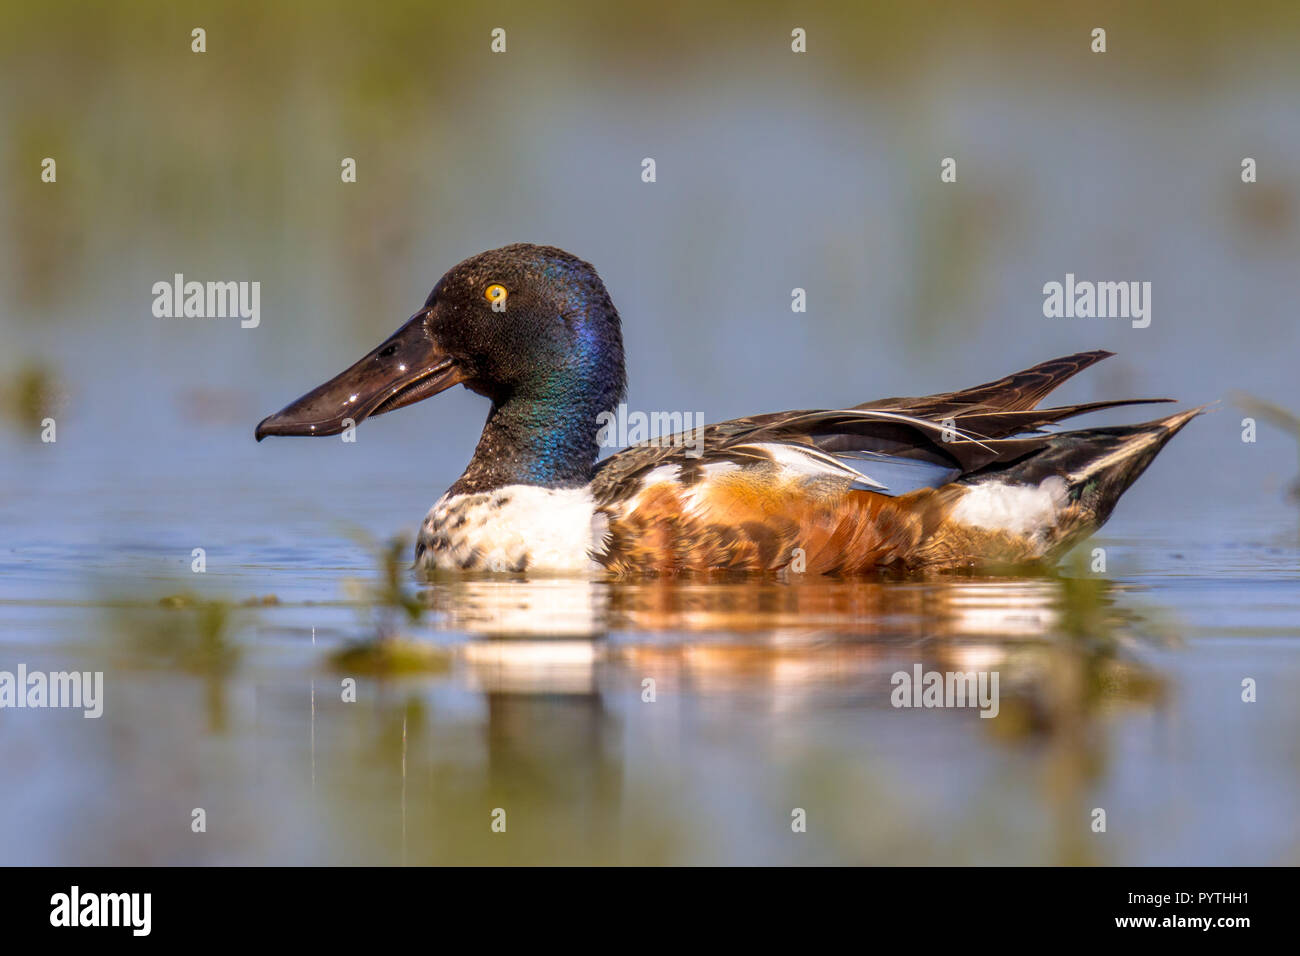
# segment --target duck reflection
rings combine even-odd
[[[402,857],[411,861],[604,862],[682,861],[708,843],[712,824],[707,808],[679,806],[715,759],[757,761],[758,804],[770,794],[828,787],[835,807],[883,801],[924,829],[924,814],[909,805],[908,784],[871,783],[882,790],[841,793],[846,767],[881,749],[894,766],[932,767],[954,760],[954,745],[967,751],[958,762],[976,767],[1013,759],[1016,799],[1035,809],[1043,862],[1105,863],[1086,825],[1095,794],[1109,771],[1108,723],[1125,710],[1160,708],[1165,681],[1143,661],[1143,650],[1171,640],[1142,617],[1123,588],[1095,578],[1046,575],[862,581],[589,581],[482,579],[434,584],[420,596],[440,629],[456,632],[451,670],[405,686],[402,718],[413,717],[410,752],[401,752],[403,805],[414,807],[409,842],[403,826]],[[896,673],[923,671],[999,674],[997,719],[981,719],[975,708],[900,709],[893,703]],[[849,816],[836,817],[838,853],[855,862],[903,862]],[[487,813],[503,808],[513,840],[491,839]],[[439,704],[466,691],[476,700],[472,714]],[[411,692],[430,705],[410,711]],[[396,714],[386,723],[398,740]]]
[[[425,604],[440,615],[442,629],[498,637],[603,637],[615,630],[646,633],[775,632],[813,636],[831,634],[866,636],[925,631],[937,637],[977,634],[1036,636],[1049,632],[1060,620],[1062,585],[1060,578],[964,578],[955,576],[918,580],[813,580],[666,578],[638,581],[605,581],[593,579],[535,579],[495,576],[448,581],[431,586],[425,593]]]
[[[1131,650],[1139,645],[1169,641],[1124,602],[1116,601],[1117,589],[1103,579],[1045,575],[1008,578],[947,577],[901,581],[761,581],[657,580],[630,582],[497,579],[463,580],[430,589],[424,597],[444,628],[468,634],[457,650],[470,684],[488,695],[591,695],[634,693],[649,679],[656,693],[760,696],[773,713],[791,713],[837,703],[891,709],[892,676],[919,666],[926,672],[998,672],[1005,708],[992,733],[1012,737],[1052,731],[1100,708],[1159,701],[1163,683]]]

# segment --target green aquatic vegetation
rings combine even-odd
[[[67,397],[53,368],[44,362],[28,360],[10,375],[10,384],[0,389],[0,407],[3,411],[3,416],[17,428],[34,437],[39,436],[43,420],[57,416],[66,405]]]
[[[392,539],[377,552],[380,576],[373,598],[374,604],[381,608],[404,614],[408,623],[417,623],[421,618],[425,609],[421,600],[406,588],[410,549],[405,537],[399,536]]]
[[[231,601],[201,597],[189,592],[176,592],[152,601],[138,600],[118,600],[107,606],[109,634],[115,638],[106,649],[117,665],[126,669],[159,670],[201,679],[203,711],[207,714],[209,730],[223,733],[228,727],[227,686],[242,664],[244,651],[236,637],[243,613]]]
[[[1239,393],[1234,396],[1235,403],[1250,415],[1268,422],[1290,434],[1296,443],[1298,457],[1300,455],[1300,415],[1282,406],[1245,393]],[[1300,475],[1288,487],[1287,496],[1300,504]]]
[[[157,601],[157,611],[134,603],[119,607],[114,612],[114,628],[121,635],[125,648],[133,659],[148,666],[158,666],[206,676],[223,676],[232,673],[238,665],[242,651],[234,636],[239,620],[234,604],[224,600],[203,598],[183,592],[164,596]]]
[[[1068,636],[1109,644],[1113,642],[1114,622],[1111,613],[1112,603],[1109,597],[1111,582],[1104,577],[1090,572],[1083,551],[1076,551],[1062,568],[1059,593],[1062,629]]]
[[[410,550],[407,540],[398,536],[379,546],[355,531],[353,536],[366,541],[374,555],[377,566],[376,578],[372,583],[360,585],[356,590],[363,626],[371,635],[331,653],[329,664],[339,671],[377,675],[442,672],[449,668],[450,654],[432,644],[411,639],[402,633],[402,628],[420,622],[426,607],[417,595],[407,588]]]
[[[330,654],[329,665],[343,673],[376,676],[397,676],[405,674],[425,674],[445,672],[450,668],[451,657],[448,652],[430,643],[411,640],[396,635],[387,635],[352,643]]]
[[[411,552],[407,540],[401,536],[395,536],[385,543],[379,543],[363,531],[353,528],[347,531],[353,539],[372,553],[376,566],[376,573],[372,581],[347,581],[349,596],[361,612],[363,626],[374,630],[379,637],[397,634],[402,626],[419,623],[427,607],[418,595],[408,588]]]

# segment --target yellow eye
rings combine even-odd
[[[495,304],[499,303],[504,304],[508,294],[506,289],[502,284],[495,283],[490,285],[485,289],[484,294],[485,299],[489,302]]]

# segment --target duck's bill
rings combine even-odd
[[[442,352],[430,338],[421,313],[414,318],[354,365],[259,423],[254,434],[258,441],[268,436],[317,436],[337,434],[369,417],[386,413],[439,393],[463,381],[462,372],[453,359]]]

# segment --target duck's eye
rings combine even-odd
[[[496,308],[499,308],[504,305],[508,294],[506,288],[502,285],[497,283],[493,283],[486,288],[484,292],[484,298]]]

